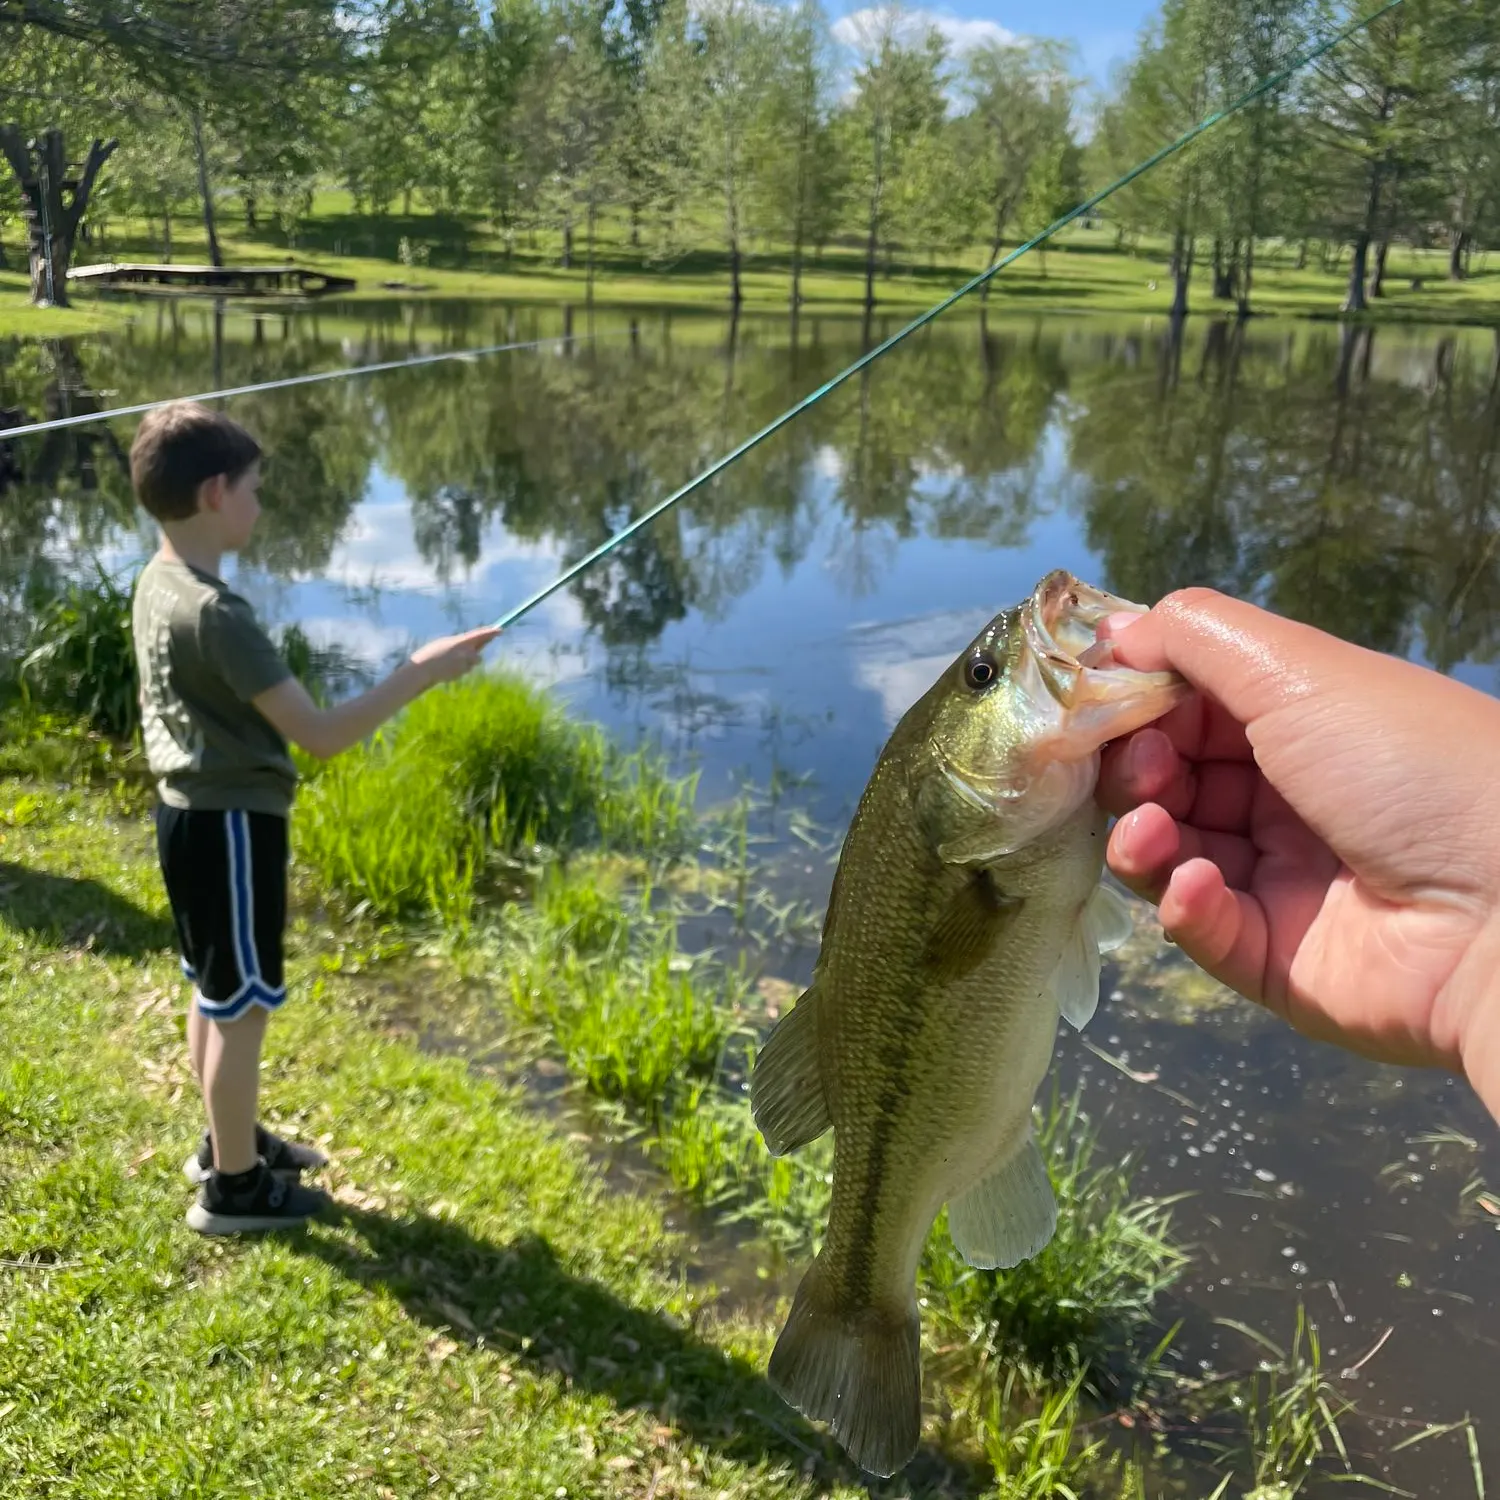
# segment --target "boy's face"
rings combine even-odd
[[[257,462],[235,480],[221,475],[206,483],[199,510],[212,512],[218,518],[221,544],[225,551],[235,551],[248,545],[261,510],[258,495],[261,479],[260,466]]]

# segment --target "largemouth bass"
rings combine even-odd
[[[1178,677],[1119,668],[1095,631],[1107,613],[1143,611],[1058,571],[1045,577],[1025,604],[996,616],[900,721],[879,757],[848,831],[835,875],[812,984],[772,1031],[753,1067],[751,1098],[755,1121],[773,1155],[786,1154],[834,1129],[834,1174],[825,1243],[801,1283],[769,1364],[769,1381],[794,1408],[825,1423],[863,1470],[886,1477],[904,1465],[918,1447],[922,1406],[916,1271],[931,1224],[946,1202],[953,1242],[969,1265],[1010,1267],[1042,1250],[1056,1227],[1055,1197],[1032,1132],[1032,1099],[1049,1066],[1060,1014],[1081,1029],[1097,1007],[1101,953],[1130,933],[1129,910],[1101,881],[1107,819],[1092,800],[1102,745],[1161,716],[1186,690]]]

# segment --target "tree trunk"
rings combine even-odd
[[[794,234],[792,254],[790,305],[794,314],[802,303],[801,284],[803,253],[803,233],[800,216]]]
[[[1193,248],[1193,237],[1179,227],[1174,236],[1171,269],[1174,286],[1174,294],[1170,315],[1175,321],[1187,317],[1189,310],[1189,290],[1192,270]]]
[[[1384,294],[1384,285],[1390,242],[1388,238],[1382,238],[1377,244],[1373,273],[1371,280],[1370,293],[1371,298],[1382,298]]]
[[[1212,295],[1215,300],[1233,300],[1232,269],[1225,263],[1222,240],[1216,236],[1214,241]]]
[[[197,176],[210,262],[213,267],[222,267],[224,262],[217,237],[212,195],[205,149],[201,113],[195,109],[191,116],[191,127],[196,163]]]
[[[1246,242],[1243,274],[1238,297],[1238,310],[1241,319],[1249,318],[1252,312],[1251,301],[1254,274],[1255,254],[1255,240],[1252,235]]]
[[[1347,291],[1342,310],[1350,313],[1365,312],[1368,308],[1366,285],[1368,259],[1371,236],[1361,230],[1355,240]]]
[[[741,280],[741,251],[737,235],[730,242],[730,302],[736,318],[743,303],[743,294]]]
[[[586,302],[591,308],[593,299],[595,272],[595,229],[597,214],[596,204],[591,198],[588,208],[586,231],[587,236],[586,251]]]
[[[563,234],[561,260],[561,268],[566,270],[572,268],[573,250],[573,225],[570,217],[563,225]]]
[[[255,233],[258,229],[256,214],[256,198],[254,192],[247,192],[243,195],[246,229],[248,233]]]
[[[1450,234],[1450,252],[1449,279],[1456,282],[1464,280],[1466,276],[1466,252],[1469,240],[1468,231],[1455,228]]]
[[[171,206],[169,202],[163,201],[163,239],[162,258],[164,264],[170,264],[173,250],[172,235]]]
[[[68,178],[62,131],[53,129],[42,133],[34,144],[26,140],[17,126],[0,127],[0,153],[8,162],[19,186],[27,231],[31,295],[36,306],[68,306],[66,277],[75,240],[99,171],[116,148],[117,142],[94,139],[77,180]],[[70,191],[69,201],[64,205],[63,190]]]
[[[1295,265],[1296,270],[1301,271],[1306,268],[1308,257],[1308,241],[1304,238],[1299,245],[1298,253]]]

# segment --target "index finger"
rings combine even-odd
[[[461,634],[455,638],[456,642],[479,649],[486,645],[501,633],[501,627],[491,625],[475,629]]]
[[[1365,655],[1360,649],[1313,627],[1282,618],[1256,606],[1202,587],[1170,593],[1147,613],[1125,622],[1111,620],[1115,659],[1122,665],[1146,671],[1175,670],[1212,701],[1222,705],[1238,724],[1249,724],[1290,702],[1314,694],[1321,679],[1338,670],[1346,655]]]

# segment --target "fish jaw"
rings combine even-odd
[[[1021,611],[1029,669],[1034,676],[1033,705],[1039,721],[1050,721],[1046,730],[1037,736],[1035,747],[1041,757],[1058,761],[1086,761],[1095,755],[1108,741],[1122,737],[1158,719],[1187,696],[1189,685],[1175,672],[1145,672],[1118,665],[1112,641],[1097,641],[1097,627],[1112,614],[1147,614],[1147,607],[1087,585],[1061,568],[1043,577]]]

